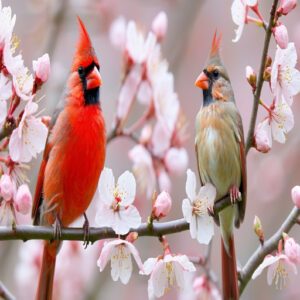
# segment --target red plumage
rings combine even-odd
[[[67,226],[83,214],[88,207],[96,190],[100,174],[104,166],[106,137],[104,120],[99,101],[99,89],[102,82],[99,70],[99,63],[84,25],[82,21],[78,18],[79,23],[80,35],[68,82],[68,90],[63,109],[59,113],[55,123],[50,130],[38,177],[32,213],[35,224],[52,225],[58,219],[62,226]],[[42,267],[36,299],[51,299],[56,255],[59,242],[45,243]]]

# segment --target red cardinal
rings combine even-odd
[[[222,266],[223,288],[223,299],[239,299],[239,297],[233,231],[234,223],[237,228],[244,219],[246,203],[246,165],[244,139],[242,121],[238,110],[236,106],[233,91],[228,74],[220,59],[219,54],[220,38],[215,34],[213,41],[209,59],[206,67],[196,80],[195,84],[203,90],[203,105],[198,114],[196,120],[196,137],[195,141],[200,179],[203,184],[210,183],[214,185],[217,191],[216,201],[217,201],[229,195],[231,199],[232,205],[221,211],[215,218],[216,222],[220,224],[222,239]]]
[[[96,190],[99,177],[104,165],[106,138],[105,125],[99,101],[99,89],[102,83],[99,71],[99,63],[93,48],[88,34],[82,21],[78,17],[80,35],[70,74],[67,85],[68,88],[63,109],[59,112],[56,120],[50,131],[39,172],[36,188],[32,213],[35,224],[48,225],[56,224],[56,229],[67,226],[79,217],[84,214],[90,203]],[[45,242],[42,265],[36,299],[40,300],[51,299],[56,256],[58,250],[59,242]]]

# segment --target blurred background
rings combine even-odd
[[[237,103],[243,119],[244,129],[247,134],[253,98],[251,90],[245,78],[245,66],[250,65],[258,72],[264,37],[263,30],[253,25],[245,26],[241,40],[237,43],[232,43],[235,26],[231,18],[230,8],[232,1],[206,0],[155,0],[151,1],[133,0],[124,1],[120,0],[43,0],[7,1],[3,0],[3,6],[11,5],[13,13],[17,16],[15,33],[21,40],[20,48],[27,66],[31,66],[33,60],[48,51],[51,61],[51,77],[39,95],[45,95],[43,102],[45,109],[44,114],[51,115],[64,90],[77,40],[77,26],[76,15],[80,16],[86,25],[101,64],[101,74],[104,82],[101,88],[101,100],[108,132],[112,125],[120,86],[122,63],[122,56],[111,44],[109,38],[109,29],[112,21],[122,14],[127,20],[134,19],[146,32],[150,29],[153,18],[162,10],[166,12],[169,20],[168,32],[162,46],[163,56],[168,60],[175,79],[175,90],[178,94],[181,106],[189,122],[188,132],[190,137],[186,145],[189,155],[189,167],[196,172],[196,164],[194,152],[194,119],[202,101],[202,92],[194,86],[195,79],[204,66],[211,44],[213,34],[216,28],[223,33],[222,50],[222,57],[231,79]],[[258,241],[252,230],[253,216],[258,215],[262,221],[266,238],[273,234],[292,208],[290,191],[293,186],[300,184],[300,102],[299,96],[294,100],[293,109],[295,120],[295,127],[289,135],[286,144],[282,145],[275,142],[270,154],[262,154],[252,149],[247,157],[248,168],[248,201],[245,221],[236,235],[236,249],[239,262],[243,267],[249,257],[258,246]],[[62,299],[147,299],[147,277],[138,275],[138,268],[134,264],[134,273],[128,285],[111,281],[109,264],[103,273],[99,272],[96,261],[100,245],[96,244],[87,252],[83,252],[81,262],[71,260],[71,255],[64,258],[70,264],[68,272],[60,277],[78,276],[79,283],[85,269],[85,281],[82,287],[85,291],[84,296],[69,298],[68,291],[73,287],[65,285],[65,295]],[[23,242],[0,242],[0,280],[20,299],[32,299],[37,278],[36,274],[26,275],[26,271],[30,274],[29,268],[22,271],[23,277],[31,278],[24,288],[16,271],[20,260],[19,249]],[[273,286],[267,286],[266,271],[260,277],[249,283],[241,299],[300,299],[299,277],[290,274],[286,288],[280,291]],[[116,176],[131,168],[132,164],[126,154],[133,146],[131,141],[120,139],[111,143],[108,147],[106,166],[112,168]],[[189,231],[168,237],[173,252],[194,256],[205,253],[205,248],[190,238]],[[172,188],[173,206],[172,211],[165,221],[182,218],[181,203],[185,196],[185,186],[186,174],[172,179]],[[283,20],[289,31],[290,41],[295,41],[299,56],[300,52],[300,8],[298,7]],[[156,238],[141,238],[136,243],[143,261],[161,254],[161,246]],[[220,237],[217,229],[212,248],[211,266],[217,276],[220,276]],[[151,202],[139,199],[138,206],[142,207],[142,216],[144,222],[151,209]],[[40,157],[34,163],[30,172],[31,189],[33,193]],[[173,289],[162,299],[190,299],[177,290]],[[267,21],[271,1],[260,1],[261,12]],[[27,250],[20,255],[32,257],[35,245],[31,242],[25,242]],[[296,226],[290,234],[300,243],[300,230]],[[271,102],[269,90],[265,87],[262,98],[267,103]],[[269,54],[274,57],[276,45],[272,39]],[[257,119],[261,121],[265,114],[261,110]],[[197,269],[198,275],[202,272]]]

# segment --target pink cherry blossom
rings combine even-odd
[[[28,214],[31,208],[32,204],[32,196],[30,192],[29,188],[27,184],[23,184],[18,188],[15,199],[15,204],[14,202],[17,211],[22,214],[24,215]]]
[[[187,273],[196,271],[195,266],[191,263],[186,255],[175,255],[167,254],[162,258],[160,257],[147,259],[144,263],[144,272],[140,272],[141,274],[146,275],[150,275],[150,279],[148,281],[148,296],[150,300],[154,297],[162,297],[171,287],[177,285],[180,289],[184,288],[185,277]]]
[[[281,49],[286,49],[288,45],[289,40],[288,33],[286,26],[282,24],[281,24],[277,26],[273,29],[273,32],[276,42]]]
[[[41,119],[34,116],[38,109],[38,104],[31,100],[26,104],[24,112],[22,118],[19,125],[13,132],[10,139],[9,144],[9,153],[12,159],[16,162],[28,162],[39,153],[44,149],[48,133],[47,127],[42,123]]]
[[[284,242],[284,251],[287,256],[290,260],[292,262],[296,264],[300,264],[300,245],[297,243],[296,243],[294,239],[290,237],[287,237]]]
[[[48,79],[50,72],[50,59],[48,54],[46,53],[37,60],[33,60],[33,69],[35,73],[35,76],[42,82],[46,82]]]
[[[121,88],[119,95],[117,109],[117,118],[120,120],[125,120],[133,103],[134,98],[140,84],[142,75],[142,71],[141,66],[137,65],[132,68],[125,81]]]
[[[1,177],[0,182],[0,193],[4,200],[7,201],[11,200],[14,196],[16,188],[15,183],[9,175],[5,174],[4,173]]]
[[[288,278],[289,273],[294,272],[292,273],[297,274],[297,269],[295,264],[291,261],[287,255],[277,253],[275,256],[269,255],[266,256],[264,260],[258,267],[255,271],[252,276],[252,280],[258,277],[262,272],[265,268],[268,268],[267,277],[267,281],[270,286],[273,282],[277,288],[282,289],[286,284],[286,282]]]
[[[237,42],[240,38],[242,34],[247,18],[248,11],[249,7],[253,7],[257,5],[258,1],[259,0],[234,0],[231,7],[231,11],[233,22],[239,27],[235,30],[236,36],[234,40],[233,38],[233,42]]]
[[[157,197],[153,205],[152,211],[152,215],[158,220],[168,215],[171,209],[172,205],[172,200],[170,195],[166,191],[162,191]]]
[[[127,26],[126,37],[126,49],[130,58],[135,62],[135,63],[140,64],[146,61],[147,57],[148,57],[155,46],[156,42],[156,38],[154,34],[150,32],[145,40],[143,33],[139,30],[138,29],[135,22],[131,21],[130,20]]]
[[[286,49],[277,48],[274,61],[272,68],[271,75],[271,85],[272,91],[278,102],[280,102],[283,98],[290,106],[293,101],[293,96],[300,92],[300,72],[295,68],[297,61],[297,54],[296,49],[294,43],[289,43]]]
[[[119,279],[124,284],[128,283],[132,274],[132,261],[131,256],[132,254],[140,270],[143,271],[143,265],[139,254],[137,249],[135,248],[133,244],[125,240],[117,239],[118,240],[113,240],[105,243],[103,247],[99,258],[96,265],[100,268],[100,272],[102,272],[110,259],[111,261],[111,275],[113,280],[116,281]]]
[[[269,116],[260,124],[258,126],[259,131],[262,131],[259,133],[263,138],[267,144],[266,148],[272,147],[271,136],[272,134],[273,139],[280,143],[285,143],[286,139],[286,135],[294,126],[294,119],[292,111],[289,105],[283,100],[278,103],[273,103],[269,110]]]
[[[138,91],[137,96],[137,100],[143,105],[149,106],[151,104],[152,96],[152,89],[148,81],[144,80],[143,80],[140,85]]]
[[[172,132],[165,127],[161,122],[157,122],[154,127],[153,132],[151,143],[152,148],[151,148],[154,155],[160,158],[164,158],[165,155],[171,144]]]
[[[111,227],[118,234],[127,234],[132,227],[134,229],[139,227],[141,223],[141,218],[139,213],[135,206],[131,205],[134,201],[136,192],[136,182],[133,174],[128,171],[124,172],[118,179],[117,184],[115,184],[115,179],[112,170],[105,167],[101,174],[98,187],[99,191],[99,202],[95,220],[98,226],[103,227]]]
[[[136,145],[131,149],[129,153],[129,157],[133,162],[133,171],[137,179],[138,185],[142,192],[145,192],[148,199],[150,199],[152,195],[155,190],[156,182],[156,178],[152,158],[148,150],[144,146],[140,145]]]
[[[167,31],[168,23],[168,19],[166,13],[162,11],[156,16],[152,23],[152,30],[153,32],[156,36],[158,40],[162,40],[165,36]]]
[[[12,82],[7,77],[2,74],[4,73],[0,73],[0,96],[1,101],[4,100],[8,100],[12,95]]]
[[[195,299],[216,300],[221,300],[222,298],[219,291],[216,287],[209,279],[206,275],[203,275],[194,279],[193,288],[195,294],[197,298]]]
[[[13,85],[17,95],[22,99],[26,101],[30,99],[31,97],[32,90],[34,81],[33,77],[30,73],[27,67],[23,66],[19,68],[18,67],[16,71],[12,73],[13,77]]]
[[[188,169],[187,172],[186,189],[186,193],[189,198],[184,199],[182,203],[182,209],[183,215],[185,219],[190,225],[190,232],[192,239],[197,239],[199,243],[208,244],[214,234],[214,223],[212,217],[208,213],[208,209],[213,207],[216,194],[216,190],[214,186],[208,183],[200,188],[198,194],[196,194],[196,178],[195,173]]]
[[[110,28],[109,35],[110,40],[113,46],[114,46],[122,51],[125,49],[126,39],[126,22],[124,17],[122,16],[118,18],[112,23],[112,24]]]
[[[2,7],[1,1],[0,3],[0,22],[1,26],[0,37],[0,50],[3,50],[4,44],[9,43],[11,43],[10,42],[16,19],[16,15],[12,16],[11,8],[9,7]]]
[[[300,186],[295,186],[291,191],[292,201],[293,199],[293,201],[297,208],[298,207],[300,210]]]
[[[262,122],[257,125],[254,136],[255,144],[255,148],[260,152],[265,153],[269,152],[272,146],[272,139],[270,127],[268,122]]]
[[[185,171],[186,171],[188,163],[188,156],[187,152],[185,148],[177,148],[171,147],[166,154],[164,161],[167,169],[170,174],[180,175]]]
[[[297,0],[281,0],[279,8],[278,7],[277,12],[282,14],[285,15],[286,15],[295,8],[297,4]]]
[[[172,184],[168,173],[166,172],[164,168],[160,168],[158,172],[158,181],[159,189],[162,190],[163,190],[169,193],[171,192],[171,188]]]

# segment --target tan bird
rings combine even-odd
[[[214,185],[217,191],[216,201],[228,196],[231,198],[232,205],[227,207],[215,216],[216,223],[220,225],[222,238],[222,266],[223,288],[223,299],[239,299],[233,231],[234,223],[237,228],[244,219],[246,203],[246,164],[244,139],[242,122],[240,114],[235,103],[234,95],[228,74],[220,59],[219,50],[221,38],[215,34],[212,45],[208,62],[203,71],[196,80],[195,85],[203,90],[203,104],[196,118],[196,134],[195,143],[199,174],[202,184],[210,183]]]

